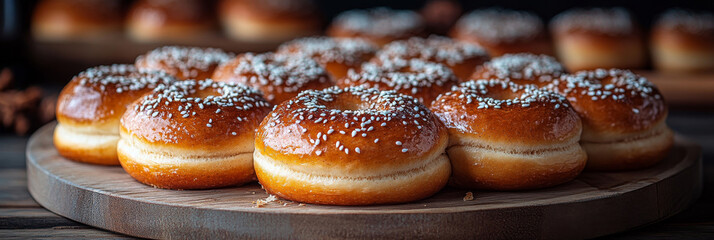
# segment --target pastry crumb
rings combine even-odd
[[[270,203],[278,200],[278,198],[274,195],[270,194],[267,198],[263,199],[260,199],[253,202],[254,206],[252,207],[256,208],[260,208]]]
[[[465,196],[463,197],[463,201],[470,201],[474,200],[474,197],[472,192],[466,192]]]

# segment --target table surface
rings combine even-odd
[[[0,239],[25,238],[67,238],[76,239],[89,238],[94,239],[101,238],[122,239],[131,237],[91,227],[65,218],[55,214],[43,208],[34,201],[27,190],[27,185],[25,165],[25,148],[28,138],[6,135],[0,135]],[[700,144],[703,149],[703,156],[704,186],[702,195],[696,203],[688,209],[664,221],[610,236],[604,237],[610,239],[714,239],[714,112],[696,112],[680,110],[672,110],[668,119],[668,123],[673,129]]]

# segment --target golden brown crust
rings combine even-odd
[[[452,184],[461,187],[500,190],[519,190],[553,186],[573,179],[585,167],[586,155],[578,143],[582,128],[580,120],[565,98],[552,92],[541,90],[532,85],[524,86],[498,80],[464,82],[453,91],[443,94],[432,103],[431,110],[448,128],[450,135],[448,153],[452,163]],[[512,121],[518,124],[504,124]]]
[[[432,104],[431,109],[447,127],[450,131],[471,136],[492,143],[532,145],[555,144],[580,135],[581,127],[580,119],[564,98],[552,92],[539,90],[529,86],[522,86],[505,81],[492,80],[488,81],[473,81],[462,83],[459,88],[441,95]],[[520,124],[503,124],[503,123],[516,121]]]
[[[183,47],[173,46],[165,46],[153,50],[136,58],[135,64],[138,69],[147,70],[162,70],[172,75],[181,80],[186,80],[190,79],[201,80],[207,79],[211,77],[215,69],[220,65],[231,60],[233,55],[225,52],[221,49],[211,48]]]
[[[140,161],[127,155],[124,151],[119,151],[119,159],[123,168],[127,173],[140,182],[157,188],[176,189],[205,189],[241,185],[251,181],[255,178],[252,165],[238,164],[233,164],[229,161],[236,161],[233,159],[226,160],[229,163],[217,162],[222,160],[209,160],[205,163],[199,164],[154,164]]]
[[[212,78],[217,81],[243,84],[254,88],[260,90],[268,101],[273,104],[279,104],[295,96],[300,92],[310,89],[321,89],[329,87],[333,85],[329,78],[326,71],[316,62],[307,56],[283,54],[264,53],[260,54],[246,53],[239,56],[233,60],[222,65],[217,69]]]
[[[436,183],[426,184],[429,193],[415,192],[417,197],[423,197],[433,194],[439,188],[430,188],[446,182],[447,173],[443,174],[445,170],[434,170],[433,164],[447,164],[439,161],[448,140],[445,127],[424,107],[413,98],[390,91],[382,92],[375,89],[354,88],[340,89],[335,87],[319,91],[306,91],[289,101],[280,104],[261,124],[256,137],[256,157],[261,156],[269,161],[276,162],[293,171],[307,173],[316,177],[324,176],[335,181],[363,181],[374,178],[385,178],[388,183],[401,185],[399,178],[407,178],[415,174],[434,174]],[[334,189],[334,192],[347,194],[341,197],[337,196],[321,200],[316,200],[321,195],[311,195],[306,188],[298,188],[292,191],[280,186],[296,183],[273,176],[280,171],[271,171],[266,174],[257,169],[259,179],[269,192],[279,192],[288,199],[300,199],[300,201],[335,204],[355,204],[360,199],[375,199],[378,195],[357,196],[354,192],[341,192],[350,187],[342,185],[345,189]],[[400,198],[409,194],[399,190],[395,190],[391,193],[401,197],[363,202],[359,204],[388,203],[398,201],[409,201],[413,198]],[[328,192],[329,186],[319,186],[328,182],[311,183],[320,189]],[[395,174],[395,184],[387,176]],[[423,168],[432,169],[426,172]],[[256,159],[256,166],[260,165]],[[278,189],[271,189],[275,185]],[[278,182],[265,182],[274,180]],[[437,179],[443,175],[443,179]]]
[[[407,40],[393,42],[384,46],[375,56],[376,60],[382,59],[397,58],[410,59],[414,58],[443,64],[449,67],[459,80],[465,81],[469,78],[477,66],[482,64],[490,59],[485,50],[478,45],[464,42],[457,42],[448,38],[433,35],[427,38],[414,37]]]
[[[652,29],[651,40],[653,63],[658,70],[677,72],[695,72],[714,71],[714,14],[708,13],[700,13],[676,9],[667,11],[655,24]]]
[[[261,42],[273,42],[277,43],[303,36],[309,36],[318,33],[320,25],[320,18],[312,0],[271,0],[267,1],[255,0],[225,0],[220,2],[219,13],[224,28],[230,36],[239,40]]]
[[[527,12],[493,8],[491,9],[482,9],[476,10],[462,16],[450,32],[450,36],[458,40],[480,45],[486,49],[491,57],[496,57],[511,53],[523,53],[542,54],[553,55],[552,47],[547,35],[544,30],[544,26],[542,20],[534,14]]]
[[[358,10],[351,10],[342,13],[335,18],[327,31],[327,35],[333,37],[363,38],[381,46],[393,41],[398,40],[407,39],[414,36],[423,35],[425,26],[423,20],[417,13],[407,10],[395,10],[384,8],[374,8],[376,9]]]
[[[87,37],[100,37],[110,32],[118,32],[121,28],[121,14],[120,3],[116,1],[88,0],[45,0],[39,2],[35,8],[32,23],[33,36],[43,39],[67,39]]]
[[[204,80],[199,81],[187,80],[168,85],[162,85],[153,92],[134,102],[123,116],[121,122],[121,130],[139,138],[146,143],[163,146],[172,146],[180,148],[200,148],[206,150],[223,148],[240,141],[243,135],[251,138],[255,129],[263,118],[270,110],[270,104],[264,100],[258,92],[243,86]]]
[[[471,77],[472,80],[491,79],[496,79],[507,80],[519,84],[532,84],[540,86],[545,86],[565,73],[565,68],[551,56],[543,55],[538,55],[526,53],[508,54],[494,58],[490,61],[477,67]]]
[[[394,90],[402,94],[408,95],[416,98],[427,106],[442,93],[450,90],[450,88],[458,83],[458,79],[448,67],[438,63],[415,59],[408,60],[397,58],[382,58],[375,61],[363,64],[359,72],[349,70],[347,77],[338,80],[338,86],[342,87],[359,86],[370,88],[376,88],[382,90]]]
[[[80,73],[69,82],[59,95],[56,114],[59,123],[55,131],[55,145],[61,155],[69,159],[84,162],[108,165],[118,165],[115,148],[119,133],[119,119],[126,110],[128,105],[160,84],[165,84],[173,82],[174,78],[163,72],[138,70],[132,65],[113,65],[90,68]]]
[[[452,177],[449,184],[456,187],[472,189],[483,189],[507,191],[543,188],[558,185],[570,181],[579,175],[586,166],[586,156],[581,149],[575,155],[557,156],[550,156],[549,163],[536,162],[531,159],[521,159],[496,153],[488,154],[477,152],[482,149],[468,151],[468,146],[461,146],[455,145],[447,149],[452,165]]]
[[[588,169],[609,171],[635,169],[649,167],[665,157],[672,144],[672,135],[665,123],[667,112],[667,107],[659,91],[652,83],[628,70],[610,69],[599,69],[592,71],[581,71],[569,76],[564,76],[547,87],[564,95],[578,113],[583,123],[582,145],[588,153],[589,158]]]
[[[605,9],[595,8],[593,9],[573,9],[560,14],[553,19],[550,26],[556,45],[559,58],[570,71],[589,70],[600,68],[642,68],[646,62],[646,52],[640,29],[626,10],[619,8]]]
[[[581,117],[585,128],[584,139],[591,135],[598,136],[597,132],[607,132],[621,134],[626,134],[650,129],[667,116],[667,107],[658,89],[646,79],[628,70],[612,69],[600,69],[592,71],[582,71],[562,77],[547,87],[552,90],[564,95]]]
[[[372,58],[377,50],[377,46],[363,39],[357,38],[341,38],[319,37],[311,37],[307,38],[303,38],[291,41],[283,44],[278,48],[277,53],[282,54],[293,54],[310,57],[316,61],[329,73],[333,80],[344,78],[346,76],[349,69],[360,69],[361,64]]]

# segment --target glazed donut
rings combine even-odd
[[[476,67],[489,60],[489,56],[484,49],[477,45],[465,42],[456,42],[449,38],[432,35],[427,38],[414,37],[407,40],[395,41],[384,46],[376,55],[376,59],[395,58],[411,59],[414,58],[440,63],[448,66],[457,77],[461,80],[467,80],[471,75]]]
[[[120,32],[122,19],[120,2],[113,0],[43,0],[38,3],[34,11],[32,22],[32,33],[34,38],[45,41],[66,40],[80,39],[95,40],[99,38],[105,38],[109,36],[115,36]]]
[[[283,44],[278,48],[278,53],[303,55],[312,58],[320,64],[330,75],[334,79],[339,79],[345,77],[349,69],[359,69],[362,63],[367,61],[372,58],[377,50],[377,46],[363,39],[357,38],[341,38],[319,37],[312,37],[294,40]]]
[[[178,81],[168,85],[159,85],[153,92],[134,102],[122,117],[120,137],[117,148],[119,160],[124,170],[137,180],[145,184],[160,188],[177,189],[203,189],[244,184],[254,179],[252,159],[255,130],[270,110],[270,104],[256,91],[244,86],[215,82],[209,79]]]
[[[301,93],[296,97],[279,105],[263,120],[257,132],[254,156],[254,164],[258,179],[267,192],[289,200],[307,203],[339,205],[366,205],[410,202],[428,197],[439,191],[447,183],[450,173],[450,165],[444,151],[448,140],[447,131],[431,112],[414,98],[391,91],[381,91],[374,89],[333,87],[321,91],[309,90]]]
[[[714,71],[714,15],[710,12],[694,12],[676,9],[678,10],[670,10],[663,14],[655,24],[653,28],[651,39],[651,46],[654,66],[659,70],[674,72],[695,72]]]
[[[542,20],[537,16],[529,12],[492,8],[488,9],[482,9],[473,11],[461,17],[451,31],[450,35],[455,39],[477,44],[485,48],[491,57],[495,57],[510,53],[519,53],[524,52],[538,54],[545,54],[552,55],[552,47],[545,30]]]
[[[493,78],[505,80],[506,79],[517,84],[527,85],[532,84],[540,86],[544,86],[566,73],[564,67],[552,57],[544,55],[538,55],[522,53],[520,54],[507,54],[500,57],[496,57],[482,65],[477,67],[470,79],[491,79]]]
[[[234,56],[219,49],[213,48],[181,47],[175,46],[165,46],[153,50],[145,54],[138,57],[135,62],[136,67],[140,69],[155,70],[161,70],[165,71],[181,80],[194,79],[205,79],[210,78],[216,68],[221,64],[230,61]]]
[[[133,40],[145,42],[158,41],[186,41],[198,39],[202,36],[213,33],[216,29],[216,24],[208,8],[211,4],[207,5],[204,1],[194,0],[138,0],[133,3],[127,15],[126,25],[127,33]]]
[[[414,36],[422,35],[425,30],[424,22],[420,15],[410,10],[396,10],[385,8],[373,8],[375,9],[357,10],[350,10],[342,13],[337,16],[327,30],[327,35],[333,37],[347,37],[351,38],[358,37],[363,38],[374,43],[380,47],[395,40],[407,39]]]
[[[169,83],[176,80],[171,76],[161,71],[146,71],[138,70],[132,65],[112,65],[90,68],[78,74],[65,86],[59,96],[56,110],[57,124],[54,134],[54,144],[59,154],[67,159],[94,164],[109,165],[119,165],[116,148],[119,137],[119,120],[129,104],[158,85]]]
[[[431,110],[447,127],[450,137],[447,152],[452,165],[452,185],[464,188],[499,190],[521,190],[548,187],[567,182],[573,179],[582,171],[586,164],[586,153],[579,144],[582,126],[577,114],[564,97],[552,92],[538,89],[533,85],[518,85],[507,81],[495,80],[482,80],[462,83],[458,88],[442,95],[432,103]]]
[[[217,81],[237,83],[246,85],[257,89],[261,91],[269,102],[275,105],[285,101],[295,96],[300,92],[309,89],[321,89],[329,87],[333,85],[324,69],[316,62],[309,57],[296,55],[265,53],[259,54],[247,53],[239,56],[235,59],[219,67],[214,73],[213,78]]]
[[[383,90],[394,90],[399,93],[412,96],[427,106],[440,94],[449,91],[451,87],[458,84],[458,80],[449,68],[442,64],[415,59],[408,60],[400,59],[382,59],[378,63],[370,62],[363,64],[361,71],[350,70],[347,77],[339,80],[337,85],[341,87],[358,86]]]
[[[583,121],[583,131],[581,143],[588,155],[587,170],[624,170],[639,169],[651,166],[655,164],[666,157],[673,143],[673,134],[666,124],[667,109],[664,101],[657,88],[647,80],[627,70],[609,69],[611,70],[599,69],[591,71],[583,71],[562,77],[547,87],[562,94],[564,94]]]
[[[219,13],[223,27],[230,37],[238,40],[256,42],[280,42],[317,33],[320,27],[320,20],[313,0],[224,0],[220,2]]]
[[[600,68],[642,68],[646,62],[646,54],[640,31],[634,22],[629,12],[621,8],[604,9],[595,8],[593,9],[577,9],[569,10],[558,15],[551,20],[550,27],[554,37],[558,57],[570,72]]]

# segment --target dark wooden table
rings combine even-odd
[[[89,238],[93,239],[102,238],[132,238],[124,235],[117,234],[78,223],[52,213],[38,205],[28,193],[25,166],[25,146],[28,138],[6,135],[0,135],[0,239],[27,238],[67,238],[72,239]],[[668,121],[671,127],[676,131],[698,142],[703,147],[704,161],[704,189],[701,197],[691,208],[664,221],[640,228],[606,237],[613,239],[714,239],[714,112],[707,113],[677,110],[673,110],[670,114]]]

